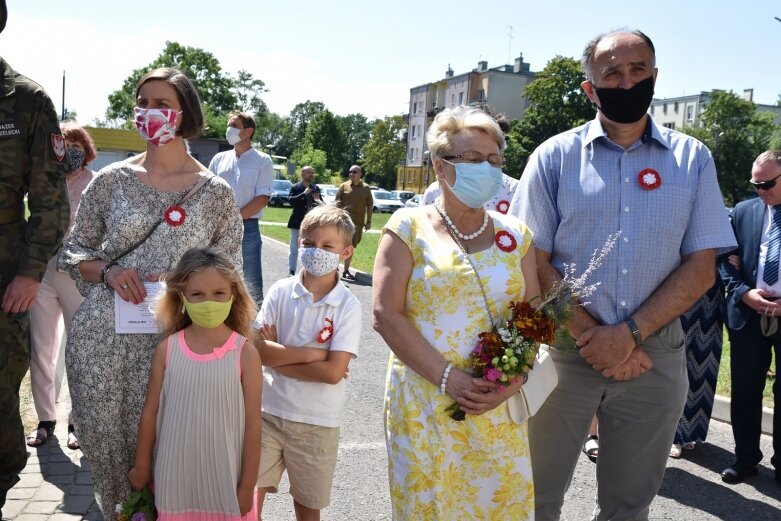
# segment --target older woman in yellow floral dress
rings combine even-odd
[[[384,228],[375,263],[373,306],[374,326],[393,350],[388,369],[385,404],[385,421],[393,515],[396,520],[533,519],[534,495],[526,425],[511,422],[505,400],[520,389],[520,381],[506,387],[470,376],[469,354],[475,346],[479,332],[491,330],[490,316],[501,317],[511,301],[540,294],[530,230],[514,217],[484,210],[483,205],[500,187],[505,143],[501,130],[491,117],[474,108],[456,107],[438,114],[427,135],[432,161],[442,192],[436,205],[397,210]],[[455,401],[466,414],[464,421],[454,421],[445,410]]]

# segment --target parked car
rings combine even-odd
[[[321,198],[324,204],[332,205],[335,204],[335,197],[339,188],[333,187],[327,187],[323,188],[323,186],[319,185],[321,188]]]
[[[405,207],[416,207],[420,206],[423,196],[422,194],[416,194],[405,202]]]
[[[415,193],[411,191],[399,190],[394,190],[389,193],[395,194],[394,195],[394,197],[401,200],[404,204],[408,200],[414,197]]]
[[[398,209],[403,207],[404,205],[402,201],[394,197],[392,193],[384,190],[376,190],[371,192],[374,200],[373,209],[374,213],[389,212],[391,213]]]
[[[273,207],[279,207],[287,205],[291,206],[289,199],[289,192],[292,185],[291,181],[284,179],[274,179],[272,186],[272,194],[268,204]]]

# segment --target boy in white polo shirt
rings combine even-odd
[[[299,261],[303,268],[296,276],[280,280],[270,288],[254,326],[263,363],[264,388],[262,402],[262,433],[261,460],[258,481],[258,502],[261,511],[266,492],[275,493],[283,472],[287,468],[296,516],[299,521],[319,519],[320,510],[328,506],[338,449],[340,418],[345,396],[345,380],[349,363],[357,354],[361,325],[361,306],[359,300],[339,281],[338,264],[352,254],[352,238],[355,228],[347,212],[332,206],[320,206],[309,212],[301,223]]]

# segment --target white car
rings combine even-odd
[[[416,207],[420,206],[423,196],[422,194],[416,194],[405,202],[405,207]]]
[[[400,199],[404,203],[415,195],[415,193],[411,191],[401,190],[393,190],[389,192],[394,195],[395,198]]]
[[[324,204],[331,205],[335,204],[335,197],[339,188],[333,187],[324,187],[321,185],[319,185],[321,189],[321,198]]]
[[[392,193],[384,190],[373,190],[372,195],[374,200],[373,209],[374,213],[388,212],[391,213],[400,208],[404,207],[404,203],[399,199],[395,198]]]

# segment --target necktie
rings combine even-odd
[[[779,258],[781,254],[781,204],[772,208],[773,215],[771,228],[768,239],[763,276],[764,281],[769,287],[777,282],[779,277]]]

